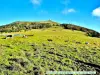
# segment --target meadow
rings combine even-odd
[[[52,27],[52,28],[34,29],[27,31],[16,32],[6,33],[1,33],[4,34],[19,34],[32,35],[34,36],[20,37],[16,37],[5,39],[4,40],[4,36],[0,36],[0,75],[45,75],[46,71],[96,71],[97,73],[97,75],[100,75],[100,38],[92,37],[87,36],[85,32],[78,31],[74,30],[74,31],[66,29],[64,29],[61,27]]]

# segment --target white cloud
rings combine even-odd
[[[76,10],[74,9],[68,9],[68,12],[76,12]]]
[[[31,0],[32,4],[35,5],[40,5],[41,4],[41,0]]]
[[[92,15],[98,17],[100,17],[100,7],[97,8],[92,11]]]
[[[69,13],[75,13],[76,11],[76,10],[72,8],[70,9],[64,9],[62,12],[62,14],[66,14],[65,15]]]

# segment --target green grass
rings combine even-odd
[[[45,72],[48,71],[83,71],[81,70],[87,71],[91,71],[95,70],[94,67],[88,66],[84,64],[83,66],[82,63],[76,64],[78,63],[74,61],[76,60],[80,60],[84,62],[91,63],[98,65],[100,64],[100,38],[95,38],[87,36],[86,36],[84,32],[68,30],[58,27],[52,27],[54,28],[42,29],[36,29],[30,30],[26,32],[18,32],[8,33],[11,34],[34,34],[34,36],[28,36],[27,38],[17,37],[7,39],[3,39],[2,40],[3,36],[0,37],[0,75],[34,75],[35,71],[34,68],[38,70],[40,74],[41,71],[43,73],[40,75],[45,75]],[[53,41],[48,41],[48,39],[50,39]],[[90,44],[85,44],[87,42]],[[75,43],[78,42],[80,43]]]

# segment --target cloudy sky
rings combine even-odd
[[[100,0],[0,0],[0,25],[5,24],[6,24],[16,21],[32,21],[49,20],[49,19],[62,23],[71,23],[79,25],[85,27],[92,29],[93,29],[100,32]]]

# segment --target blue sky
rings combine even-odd
[[[0,25],[5,24],[6,24],[16,21],[34,21],[49,20],[49,19],[62,23],[71,23],[79,25],[85,27],[92,29],[93,29],[100,32],[100,0],[0,0]]]

